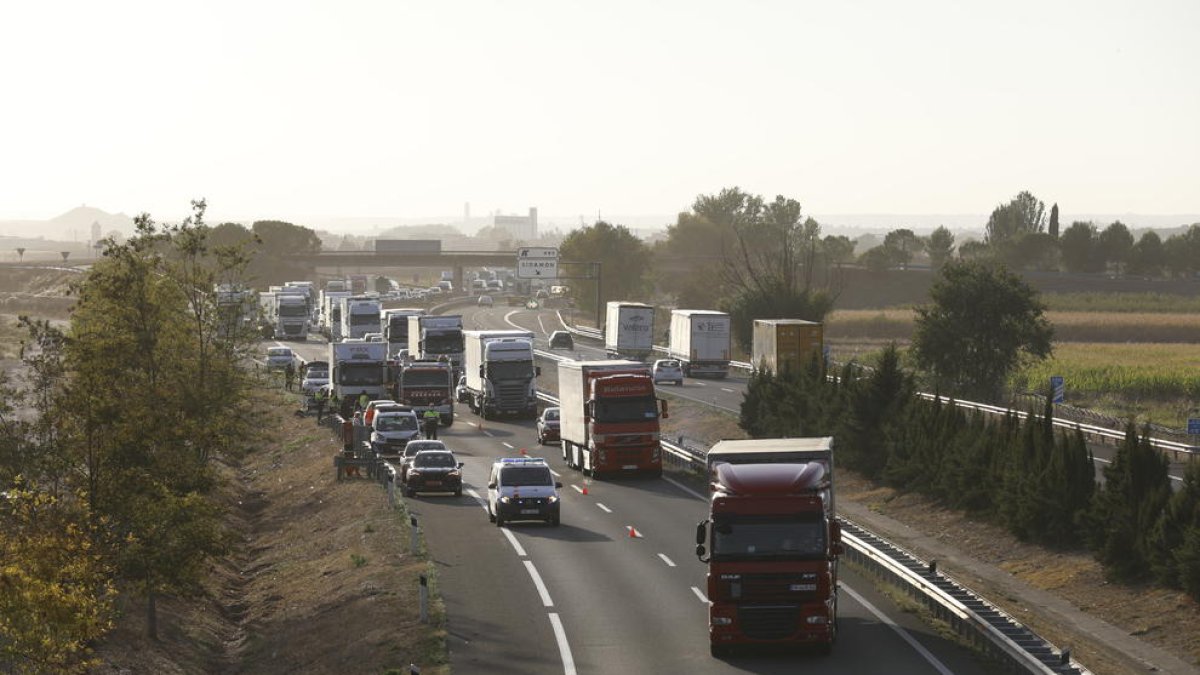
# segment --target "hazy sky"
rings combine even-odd
[[[1198,213],[1200,203],[1200,1],[979,2],[870,0],[747,2],[533,2],[247,2],[28,2],[0,0],[0,218],[46,218],[83,203],[109,210],[178,218],[192,198],[205,196],[214,217],[390,216],[456,215],[469,200],[474,215],[539,207],[545,214],[670,214],[687,208],[695,196],[735,184],[756,193],[796,197],[809,213],[984,213],[1024,188],[1070,212]]]

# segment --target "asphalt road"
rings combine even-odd
[[[439,434],[464,463],[465,495],[421,495],[406,501],[419,522],[437,571],[437,586],[447,606],[451,667],[461,673],[783,673],[801,668],[818,673],[987,673],[974,654],[940,636],[843,567],[840,596],[840,638],[832,656],[786,653],[714,659],[708,654],[705,567],[694,558],[694,526],[707,512],[703,497],[671,479],[584,483],[583,475],[566,468],[556,448],[536,446],[531,420],[484,422],[460,405],[455,425]],[[523,447],[530,455],[545,457],[563,484],[562,526],[516,523],[499,529],[489,522],[478,498],[486,496],[486,475],[495,457],[519,454]],[[475,310],[463,311],[467,327],[502,327],[511,309]],[[314,338],[306,343],[286,343],[306,359],[325,358],[328,346]],[[507,318],[519,325],[537,318],[517,314]],[[543,378],[555,370],[543,367]]]

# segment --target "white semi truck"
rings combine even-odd
[[[608,357],[613,359],[622,358],[637,360],[644,360],[653,353],[654,321],[654,308],[647,304],[632,302],[610,301],[606,305],[605,346]]]
[[[382,342],[369,342],[359,339],[349,339],[338,342],[330,342],[329,360],[331,369],[330,381],[335,395],[344,401],[347,396],[354,398],[365,392],[371,400],[387,398],[387,344]]]
[[[345,337],[342,333],[342,322],[341,322],[343,299],[351,296],[350,291],[334,291],[326,290],[322,292],[319,325],[320,332],[333,343]]]
[[[541,369],[534,365],[533,342],[534,335],[531,331],[513,330],[470,330],[462,332],[465,347],[463,373],[472,411],[488,420],[498,414],[511,414],[537,417],[537,400],[535,380]]]
[[[357,295],[343,298],[342,303],[341,329],[343,339],[357,339],[362,338],[369,333],[381,333],[381,327],[380,318],[381,304],[380,298],[363,295]]]
[[[464,347],[461,315],[413,315],[408,317],[409,322],[408,335],[409,358],[415,360],[435,360],[444,356],[452,363],[457,372],[463,368],[463,351]]]
[[[275,339],[306,341],[309,325],[309,309],[307,291],[297,287],[273,287],[268,305],[266,318]]]
[[[716,311],[676,309],[672,311],[669,340],[669,357],[680,361],[684,374],[689,377],[712,377],[723,378],[728,375],[731,349],[731,320],[728,314]]]
[[[388,353],[389,359],[394,359],[400,351],[409,349],[409,316],[420,316],[425,314],[425,310],[420,308],[394,308],[381,310],[381,324],[384,336],[389,346]]]

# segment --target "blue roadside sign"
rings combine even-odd
[[[1065,398],[1065,382],[1063,376],[1052,376],[1050,380],[1052,391],[1052,402],[1056,404],[1060,404],[1064,402]]]
[[[1200,435],[1200,418],[1188,418],[1187,430],[1188,434],[1196,435]]]

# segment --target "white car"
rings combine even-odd
[[[493,298],[489,295],[480,295],[478,298],[477,303],[479,306],[492,307],[494,304]]]
[[[489,518],[499,527],[510,521],[519,520],[541,520],[553,526],[560,525],[560,500],[557,490],[563,486],[560,482],[555,482],[549,467],[543,458],[521,457],[501,458],[494,463],[488,481],[487,509]]]
[[[302,368],[301,392],[310,395],[314,393],[319,388],[329,385],[330,381],[329,364],[325,361],[314,361],[306,363]]]
[[[684,377],[679,361],[671,359],[661,359],[655,361],[652,367],[652,377],[655,384],[666,382],[672,382],[677,385],[682,386]]]
[[[419,437],[420,432],[418,420],[415,413],[410,409],[404,412],[382,409],[372,418],[370,442],[373,450],[379,455],[391,455],[398,456],[403,454],[409,442]]]
[[[284,369],[290,364],[295,363],[295,354],[290,348],[276,346],[267,348],[266,361],[268,369]]]

